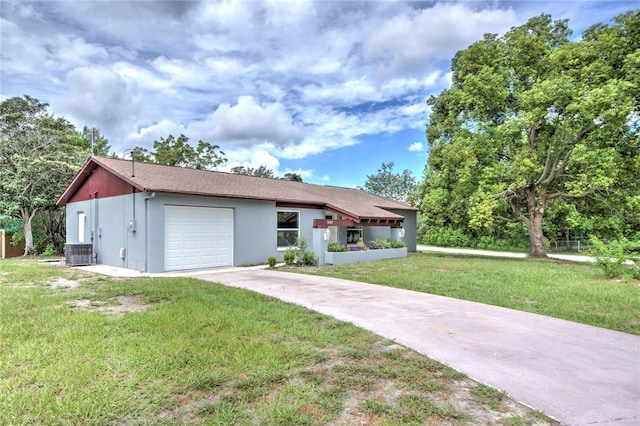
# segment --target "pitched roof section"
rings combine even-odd
[[[139,162],[135,164],[133,177],[131,161],[111,158],[91,157],[57,202],[58,206],[66,204],[77,190],[96,167],[102,167],[109,171],[142,192],[157,192],[233,198],[266,200],[284,203],[308,204],[326,208],[359,221],[363,219],[388,219],[392,220],[403,219],[398,215],[388,210],[417,210],[408,205],[371,194],[362,190],[256,177],[220,172],[200,170]]]

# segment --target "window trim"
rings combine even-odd
[[[86,222],[87,215],[83,212],[79,212],[77,213],[78,221],[78,241],[79,243],[83,243],[85,242]]]
[[[276,243],[277,251],[286,251],[291,247],[287,246],[278,246],[278,232],[283,231],[296,231],[297,235],[296,239],[300,237],[300,230],[301,214],[300,210],[281,209],[277,209],[276,216]],[[278,215],[281,213],[297,213],[297,228],[282,228],[278,227]]]

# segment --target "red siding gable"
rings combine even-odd
[[[94,198],[104,198],[114,196],[130,194],[133,192],[133,187],[105,169],[98,167],[91,174],[81,185],[68,202],[72,202],[85,201]]]

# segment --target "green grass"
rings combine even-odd
[[[456,371],[356,327],[299,307],[251,292],[187,278],[113,279],[82,273],[74,269],[42,265],[32,260],[0,260],[0,424],[20,425],[189,424],[226,425],[250,425],[399,424],[436,423],[459,424],[534,418],[535,412],[519,405],[515,412],[494,410],[487,404],[471,408],[457,402],[475,400],[471,393],[479,385]],[[138,295],[146,310],[112,316],[98,310],[117,305],[116,296]],[[53,288],[49,285],[60,277],[81,282],[78,288]],[[88,308],[77,308],[76,300],[89,300]],[[546,418],[541,424],[554,424]]]
[[[457,256],[421,253],[413,253],[408,258],[330,267],[295,269],[302,272],[366,282],[468,300],[535,313],[634,334],[640,334],[640,280],[619,281],[605,278],[600,270],[591,265],[549,260],[483,258],[471,256]]]

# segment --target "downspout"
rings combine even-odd
[[[92,214],[93,228],[91,231],[92,237],[92,249],[93,251],[92,256],[92,260],[94,264],[98,264],[98,258],[101,235],[99,231],[99,210],[98,193],[96,190],[93,194],[93,210]]]
[[[149,236],[149,223],[150,217],[149,219],[148,205],[147,201],[151,199],[155,198],[156,194],[157,193],[153,192],[149,195],[144,197],[145,215],[145,261],[144,272],[148,272],[149,266]]]

